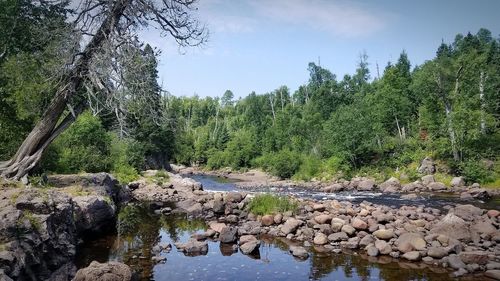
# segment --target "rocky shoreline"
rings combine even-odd
[[[292,254],[299,258],[307,258],[305,247],[319,247],[323,250],[339,253],[344,249],[359,250],[372,257],[384,256],[449,268],[455,277],[471,274],[479,274],[493,278],[500,278],[500,212],[496,210],[484,210],[471,205],[457,205],[445,212],[437,209],[418,206],[404,206],[396,208],[364,202],[360,204],[353,204],[347,201],[298,199],[299,208],[296,214],[289,213],[261,216],[255,216],[246,210],[247,205],[253,195],[243,192],[230,192],[224,193],[203,191],[198,182],[171,174],[171,180],[174,184],[167,186],[154,186],[143,183],[137,184],[132,196],[139,200],[157,202],[159,213],[182,212],[194,217],[203,218],[211,228],[205,233],[194,237],[185,244],[175,245],[182,251],[191,252],[204,249],[203,240],[208,237],[217,239],[224,243],[239,243],[240,251],[249,253],[258,246],[258,236],[269,235],[301,242],[303,246],[295,246],[290,249]],[[162,208],[160,202],[176,202],[176,208]],[[364,187],[362,181],[358,186]]]
[[[402,206],[397,208],[365,202],[354,204],[348,201],[300,199],[296,198],[299,207],[296,213],[289,212],[255,217],[246,208],[254,195],[247,192],[206,192],[196,180],[169,173],[169,181],[157,182],[147,179],[156,175],[158,171],[146,171],[145,177],[124,187],[119,185],[110,175],[102,174],[56,176],[49,179],[53,188],[2,188],[0,194],[0,280],[70,280],[77,273],[74,265],[75,249],[83,236],[90,233],[99,234],[105,227],[114,226],[118,205],[130,200],[150,203],[158,214],[183,213],[190,217],[203,219],[209,227],[205,233],[194,234],[190,240],[173,245],[190,256],[206,253],[208,238],[225,243],[245,254],[250,254],[260,247],[260,240],[267,236],[287,238],[295,242],[289,248],[292,255],[300,259],[308,259],[307,248],[313,247],[318,251],[338,253],[345,251],[356,251],[373,259],[391,259],[404,261],[412,264],[446,268],[454,277],[469,275],[500,280],[500,212],[496,210],[484,210],[471,205],[456,205],[446,211],[420,206]],[[75,280],[88,280],[86,276],[97,276],[101,273],[116,270],[116,276],[133,276],[124,264],[94,263],[87,268],[80,270]],[[344,184],[335,183],[347,188],[392,190],[396,183],[375,185],[368,179],[359,179]]]

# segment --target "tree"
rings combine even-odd
[[[71,25],[76,28],[78,42],[74,43],[75,49],[67,56],[68,67],[62,69],[57,91],[38,122],[25,139],[15,154],[10,160],[0,163],[0,170],[2,177],[19,179],[28,173],[39,162],[43,152],[52,141],[71,124],[88,105],[85,101],[85,91],[111,94],[123,83],[120,74],[119,59],[113,60],[122,56],[125,47],[129,45],[137,36],[137,30],[150,26],[158,28],[165,35],[170,35],[181,46],[195,46],[203,43],[207,37],[206,31],[193,16],[192,12],[196,0],[164,0],[160,1],[146,0],[118,0],[114,1],[84,0],[79,6]],[[79,49],[80,44],[85,47]]]

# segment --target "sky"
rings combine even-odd
[[[179,50],[172,39],[162,37],[154,30],[143,31],[142,39],[161,50],[159,61],[159,81],[165,90],[176,96],[221,96],[229,88],[237,98],[244,97],[254,91],[259,94],[273,91],[283,85],[288,86],[292,93],[308,81],[307,64],[314,61],[335,74],[339,80],[346,74],[353,74],[362,51],[367,53],[372,78],[377,75],[376,64],[381,72],[389,61],[393,62],[397,60],[402,50],[406,50],[413,67],[433,58],[441,41],[451,43],[457,34],[475,33],[482,27],[489,29],[495,38],[500,38],[500,0],[420,0],[416,1],[404,0],[355,0],[347,1],[325,0],[200,0],[196,16],[206,25],[210,33],[208,42],[204,46]]]

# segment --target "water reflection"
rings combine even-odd
[[[208,254],[189,258],[174,248],[170,253],[163,252],[159,254],[167,258],[166,264],[156,264],[151,258],[157,253],[158,245],[173,244],[177,242],[187,242],[192,234],[205,231],[206,227],[205,223],[199,220],[192,220],[180,215],[158,216],[153,214],[148,207],[132,207],[122,210],[117,234],[112,234],[84,243],[79,249],[77,265],[81,267],[87,266],[93,259],[101,262],[116,260],[126,263],[135,271],[139,273],[140,280],[279,280],[371,280],[452,280],[447,271],[441,268],[437,269],[414,263],[395,262],[389,256],[369,260],[367,256],[353,253],[334,254],[322,247],[312,247],[308,249],[311,258],[304,260],[296,259],[288,253],[289,247],[298,243],[286,239],[267,236],[260,237],[262,244],[256,255],[247,256],[240,253],[235,245],[208,241]]]

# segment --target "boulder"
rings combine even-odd
[[[334,242],[344,241],[348,240],[349,237],[348,236],[345,232],[339,232],[331,234],[328,236],[328,240]]]
[[[224,226],[222,229],[219,236],[219,241],[222,243],[233,243],[236,241],[237,237],[236,237],[238,229],[234,227]]]
[[[416,233],[404,233],[397,239],[396,243],[398,246],[398,250],[401,252],[406,253],[414,250],[421,251],[419,250],[424,250],[426,246],[426,243],[422,236]]]
[[[368,228],[368,224],[364,221],[358,218],[355,218],[351,223],[352,227],[359,230],[366,230]]]
[[[321,204],[314,204],[312,207],[314,211],[316,211],[321,212],[325,210],[325,205]]]
[[[451,268],[459,270],[458,269],[464,268],[466,267],[465,263],[461,260],[459,256],[455,254],[448,256],[448,263]]]
[[[262,225],[266,226],[270,226],[270,225],[274,224],[274,216],[270,215],[264,215],[261,219],[261,221]]]
[[[222,223],[214,222],[213,222],[209,223],[210,230],[211,229],[215,231],[215,232],[220,233],[225,226],[226,228],[226,224]]]
[[[398,179],[394,177],[391,177],[390,179],[379,185],[379,189],[383,192],[386,193],[390,193],[399,191],[402,188]]]
[[[379,239],[386,240],[388,240],[394,237],[394,231],[391,229],[380,229],[374,232],[373,231],[373,235]]]
[[[491,235],[498,231],[497,230],[490,219],[482,219],[484,220],[479,220],[472,225],[471,230],[473,232],[475,232],[480,234],[484,234]]]
[[[487,264],[489,260],[488,253],[489,252],[481,251],[469,251],[465,252],[461,252],[459,255],[460,259],[466,264],[476,264],[483,265]]]
[[[242,245],[240,241],[240,249],[242,253],[246,255],[250,254],[259,249],[260,245],[260,241],[256,239],[255,240],[251,240],[246,242],[243,244]]]
[[[324,234],[320,232],[318,232],[315,236],[313,242],[314,244],[319,245],[323,245],[328,243],[328,237]]]
[[[115,218],[116,207],[112,201],[107,197],[96,195],[88,195],[86,196],[78,196],[73,198],[75,205],[75,224],[79,232],[80,231],[88,231],[97,232],[110,224]]]
[[[500,280],[500,270],[487,270],[484,275],[487,277],[492,278],[494,280]]]
[[[471,240],[471,234],[468,226],[466,222],[461,218],[452,213],[449,213],[438,222],[434,227],[430,229],[430,233],[439,234],[445,235],[458,240],[467,242]]]
[[[293,256],[298,258],[301,259],[306,259],[310,256],[309,255],[307,251],[304,247],[298,246],[290,246],[289,251],[290,249],[290,252]]]
[[[461,187],[465,186],[465,181],[463,177],[454,177],[451,181],[450,183],[451,187]]]
[[[319,215],[315,217],[314,218],[314,219],[317,223],[322,224],[330,223],[332,219],[332,217],[331,215],[321,214],[323,215]]]
[[[433,175],[426,175],[422,177],[421,176],[421,180],[423,184],[427,186],[428,185],[435,182],[435,179]]]
[[[380,254],[386,255],[391,253],[392,252],[392,248],[388,242],[382,240],[378,240],[376,241],[375,242],[375,246],[378,250]]]
[[[341,229],[341,231],[346,233],[347,235],[352,236],[355,232],[356,231],[355,228],[349,225],[343,225]]]
[[[208,243],[205,241],[198,241],[195,239],[191,238],[185,243],[174,243],[175,247],[180,251],[185,253],[185,254],[189,256],[206,255],[208,251]]]
[[[476,219],[477,217],[482,215],[483,211],[483,210],[479,208],[469,204],[467,205],[458,205],[454,208],[453,213],[457,216],[467,221],[472,221]]]
[[[488,217],[493,218],[499,217],[500,215],[500,211],[496,210],[492,210],[494,209],[490,210],[487,213]]]
[[[436,172],[436,168],[433,159],[429,157],[425,157],[422,161],[421,164],[417,170],[419,173],[424,174],[432,174]]]
[[[427,255],[433,258],[435,258],[439,259],[444,257],[448,255],[448,251],[446,248],[442,247],[430,247],[427,252]]]
[[[371,179],[366,179],[368,180],[363,180],[358,183],[357,190],[362,191],[370,191],[374,189],[375,185],[375,181]]]
[[[132,273],[130,267],[123,263],[115,262],[100,263],[94,260],[88,267],[78,270],[73,280],[74,281],[96,281],[100,280],[113,281],[128,281],[132,280]]]
[[[303,224],[303,222],[294,218],[290,218],[282,225],[281,230],[281,232],[285,235],[287,235],[291,233],[294,233],[299,226]]]
[[[402,257],[410,261],[416,261],[420,260],[421,256],[420,252],[418,251],[411,251],[403,254]]]
[[[447,189],[446,185],[440,182],[433,182],[427,185],[427,186],[429,190],[434,191],[442,191]]]
[[[368,256],[370,256],[374,257],[379,255],[379,250],[373,245],[369,245],[368,247],[367,245],[366,251]]]
[[[342,185],[338,183],[334,183],[334,184],[324,187],[320,190],[323,192],[329,193],[342,191],[344,189],[343,185]]]

